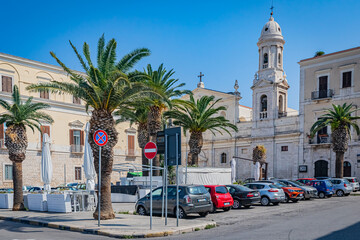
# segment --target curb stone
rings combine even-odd
[[[8,217],[0,216],[0,220],[16,222],[24,224],[32,225],[63,230],[84,233],[89,234],[106,236],[116,238],[129,238],[127,237],[136,238],[146,238],[161,237],[173,235],[178,235],[195,231],[195,227],[189,227],[184,229],[178,230],[174,230],[151,233],[143,234],[117,234],[111,233],[101,230],[89,229],[85,228],[73,227],[40,221],[37,221],[20,218]],[[217,226],[215,221],[211,224],[203,224],[196,227],[196,229],[205,230],[206,225],[213,225]]]

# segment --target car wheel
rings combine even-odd
[[[285,202],[288,203],[289,201],[290,200],[288,195],[286,193],[285,196]]]
[[[343,197],[344,196],[344,192],[342,190],[338,190],[336,193],[337,196],[339,197]]]
[[[139,206],[137,210],[137,212],[138,214],[143,216],[146,215],[146,211],[144,207],[143,206]]]
[[[318,194],[319,198],[325,198],[325,194],[322,192],[321,192]]]
[[[234,199],[234,202],[232,207],[235,209],[239,209],[241,206],[240,201],[236,199]]]
[[[224,211],[228,211],[232,208],[228,207],[223,209]]]
[[[187,215],[186,214],[184,210],[180,207],[179,208],[179,219],[183,219],[186,218]],[[174,210],[175,215],[176,217],[176,207]]]
[[[209,213],[210,212],[203,212],[198,214],[202,217],[206,217]]]
[[[273,205],[277,206],[278,204],[279,206],[279,202],[274,202]]]
[[[293,199],[292,202],[294,203],[296,203],[300,200],[298,199]]]
[[[262,197],[260,203],[261,201],[261,205],[266,206],[268,206],[270,203],[270,201],[268,197]]]

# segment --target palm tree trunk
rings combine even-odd
[[[108,136],[108,143],[101,148],[101,197],[100,204],[101,208],[100,219],[104,220],[109,219],[114,219],[115,215],[112,207],[111,196],[111,175],[113,167],[113,163],[114,153],[113,149],[118,141],[118,134],[115,128],[115,122],[111,114],[104,110],[95,110],[92,112],[92,116],[90,120],[90,127],[89,136],[88,140],[91,146],[93,152],[95,169],[98,175],[99,169],[99,146],[97,146],[93,139],[93,136],[96,131],[100,129],[105,131]],[[94,219],[98,219],[98,205],[93,215]]]
[[[192,132],[188,143],[189,144],[191,161],[191,165],[194,165],[198,166],[198,155],[200,154],[203,144],[203,139],[202,132]]]
[[[148,130],[150,137],[150,141],[151,141],[157,144],[156,139],[157,132],[161,130],[162,126],[161,120],[162,118],[162,112],[159,106],[151,106],[149,110],[148,117],[148,121],[147,126],[148,124]],[[159,155],[156,155],[154,159],[153,160],[153,166],[158,167],[160,167],[160,160]],[[153,175],[156,176],[160,176],[160,171],[158,168],[157,170],[153,170]]]
[[[25,159],[26,155],[25,154],[28,143],[25,126],[21,125],[12,125],[7,128],[5,135],[5,145],[9,152],[9,158],[13,163],[13,176],[14,198],[13,211],[18,211],[25,210],[24,206],[23,195],[23,190],[22,167],[22,163]]]
[[[22,167],[22,161],[14,161],[13,164],[13,176],[14,198],[13,211],[20,211],[25,210],[23,196],[23,186]]]
[[[336,165],[335,169],[336,173],[336,178],[343,178],[343,168],[344,156],[344,152],[340,151],[337,151],[336,154]]]
[[[149,176],[149,172],[148,169],[144,169],[144,166],[146,166],[149,164],[147,159],[144,154],[144,148],[146,144],[149,140],[149,138],[147,122],[143,123],[139,123],[138,126],[138,142],[139,146],[141,149],[142,160],[143,170],[143,176]]]

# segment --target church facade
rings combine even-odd
[[[301,177],[328,176],[335,176],[335,155],[330,148],[330,130],[319,133],[314,139],[309,139],[309,130],[318,117],[334,104],[338,104],[346,102],[360,103],[359,81],[360,71],[358,63],[360,59],[360,49],[349,51],[330,54],[315,58],[300,61],[300,101],[299,106],[300,112],[288,107],[288,93],[289,85],[283,68],[284,40],[281,27],[271,15],[269,21],[263,27],[257,44],[259,59],[258,70],[253,78],[252,93],[252,108],[241,105],[241,98],[236,80],[233,92],[221,92],[205,88],[205,84],[201,81],[193,92],[195,98],[199,98],[204,95],[211,95],[223,99],[218,103],[228,108],[220,113],[239,128],[238,133],[232,132],[232,137],[226,134],[214,136],[211,132],[204,132],[204,144],[199,157],[199,167],[230,167],[230,160],[236,155],[236,178],[242,180],[253,177],[252,153],[253,148],[258,145],[263,145],[266,149],[267,177],[286,178],[295,179]],[[356,139],[352,139],[346,157],[345,165],[351,165],[352,169],[347,169],[347,174],[353,176],[360,176],[360,171],[357,171],[357,157],[360,165],[360,143],[357,136],[353,134]],[[190,136],[183,136],[182,151],[185,163],[188,150],[187,142]],[[346,74],[345,78],[353,77],[350,86],[342,90],[343,73],[350,72]],[[322,95],[324,90],[328,91],[326,96],[315,96],[320,90]],[[323,76],[328,76],[328,82],[325,89]],[[322,82],[319,86],[320,77]],[[322,135],[321,140],[318,135]]]

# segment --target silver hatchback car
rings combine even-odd
[[[264,206],[270,205],[271,202],[273,205],[277,205],[281,202],[285,202],[285,195],[284,190],[271,183],[255,182],[254,183],[250,183],[243,185],[251,189],[259,191],[261,196],[260,203]]]
[[[349,181],[353,189],[353,192],[356,192],[360,190],[360,187],[359,182],[356,177],[343,177]]]
[[[347,196],[352,192],[353,188],[352,188],[350,183],[347,179],[339,178],[332,178],[330,179],[329,179],[333,185],[333,189],[336,194],[338,197]]]

